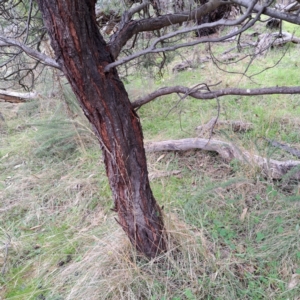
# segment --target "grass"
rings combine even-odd
[[[168,234],[169,252],[151,261],[147,261],[136,253],[115,220],[115,213],[111,212],[112,198],[98,146],[88,125],[80,113],[69,90],[58,86],[59,94],[56,99],[42,99],[17,107],[7,105],[3,111],[6,121],[0,124],[0,272],[0,299],[45,299],[49,300],[70,299],[165,299],[178,300],[207,299],[298,299],[300,292],[300,219],[299,209],[300,191],[298,182],[286,178],[278,181],[263,177],[259,169],[233,161],[228,165],[215,154],[198,151],[148,154],[149,172],[180,170],[178,175],[153,179],[151,185],[155,196],[164,210],[164,217]],[[230,141],[253,152],[270,158],[283,159],[294,158],[264,142],[262,138],[269,138],[299,146],[299,95],[282,95],[245,98],[234,96],[220,98],[220,119],[225,120],[241,120],[253,123],[253,130],[245,133],[236,133],[226,127],[216,130],[214,137]],[[255,82],[237,74],[221,74],[211,61],[196,69],[172,74],[172,64],[162,78],[133,78],[126,86],[132,100],[161,86],[178,85],[192,86],[200,82],[215,83],[221,81],[220,88],[238,83],[242,86],[258,87],[261,82],[265,85],[300,85],[297,73],[297,47],[290,47],[276,68],[270,69],[254,78]],[[188,98],[180,102],[175,94],[153,101],[139,110],[146,141],[198,136],[195,127],[208,122],[217,112],[217,101],[201,101]],[[267,65],[272,66],[282,56],[284,49],[269,52],[249,67],[249,74],[257,73]],[[229,65],[224,67],[241,72],[246,68],[244,63],[236,66]],[[205,48],[200,45],[197,51],[205,56]],[[194,50],[184,50],[186,56],[194,54]]]

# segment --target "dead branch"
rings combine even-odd
[[[167,177],[177,175],[178,175],[182,172],[179,170],[174,170],[172,171],[163,171],[151,172],[149,173],[149,177],[150,181],[151,181],[158,178]]]
[[[33,99],[37,97],[39,95],[35,92],[27,93],[21,93],[8,91],[4,90],[0,90],[0,102],[20,103],[23,103]]]
[[[25,44],[19,42],[19,41],[0,35],[0,47],[7,47],[11,46],[16,47],[20,49],[26,53],[29,56],[45,65],[53,67],[59,69],[61,69],[60,65],[53,59],[38,51],[25,45]]]
[[[114,58],[117,58],[122,48],[127,42],[131,38],[139,32],[158,30],[165,27],[183,23],[192,20],[196,20],[205,15],[219,6],[224,4],[228,4],[228,1],[214,1],[212,0],[194,10],[181,11],[180,13],[162,15],[154,18],[150,18],[142,20],[131,20],[123,24],[116,34],[112,36],[109,45]],[[244,14],[248,17],[250,13],[257,12],[257,13],[261,12],[265,15],[275,18],[290,22],[291,23],[300,25],[300,15],[288,13],[277,9],[271,8],[261,5],[257,4],[257,1],[241,0],[233,0],[230,2],[247,8],[247,13]],[[238,24],[238,23],[230,25],[230,22],[227,20],[226,24],[214,22],[213,26],[219,25],[234,26]],[[196,30],[209,27],[206,23],[204,27],[194,27],[190,30]],[[224,39],[228,39],[240,33],[236,30],[235,34],[228,36]],[[110,66],[105,70],[107,71],[114,66]],[[177,35],[181,33],[179,29]],[[160,50],[164,52],[169,50]]]
[[[173,14],[168,14],[154,18],[149,18],[142,20],[134,21],[136,20],[131,20],[128,22],[124,22],[116,34],[112,36],[111,40],[109,44],[112,53],[115,59],[118,56],[122,48],[131,37],[140,32],[151,31],[158,30],[165,27],[174,25],[193,20],[197,21],[196,20],[212,11],[216,9],[220,6],[224,4],[229,4],[225,1],[219,0],[211,0],[203,5],[202,5],[196,9]],[[128,20],[128,15],[124,18]]]
[[[248,122],[244,122],[239,120],[229,120],[221,121],[223,120],[218,120],[217,117],[213,117],[209,122],[203,125],[199,126],[195,128],[199,132],[198,137],[202,137],[208,132],[212,132],[213,129],[225,125],[229,125],[234,132],[245,132],[252,129],[253,124]]]
[[[268,33],[260,35],[259,36],[259,40],[255,53],[257,55],[261,55],[265,53],[265,51],[272,47],[276,46],[280,46],[289,42],[300,44],[300,38],[296,37],[291,34],[287,32],[282,32],[281,34],[279,33]]]
[[[238,25],[244,22],[251,14],[252,9],[257,1],[255,0],[247,9],[244,15],[235,20],[226,20],[222,19],[211,23],[206,23],[196,26],[184,28],[164,35],[154,40],[154,41],[150,46],[143,50],[127,56],[105,66],[105,72],[109,72],[113,68],[128,62],[141,56],[151,53],[155,53],[171,51],[181,48],[194,46],[201,43],[212,42],[217,42],[224,41],[247,30],[249,28],[254,25],[259,18],[266,6],[262,6],[255,17],[246,25],[234,32],[221,37],[213,38],[203,38],[190,42],[182,43],[165,47],[157,48],[157,45],[167,40],[179,35],[189,33],[187,32],[195,31],[206,28],[210,28],[223,25],[229,27]],[[191,19],[198,18],[214,10],[223,4],[227,3],[226,1],[212,0],[201,6],[199,11],[192,13]],[[178,23],[176,18],[174,19],[174,23],[170,23],[170,19],[174,16],[179,17],[175,14],[171,15],[167,15],[167,23],[154,29],[153,26],[159,24],[159,22],[155,23],[147,30],[146,27],[142,28],[135,33],[142,31],[147,31],[160,28]],[[118,42],[111,41],[110,47],[113,55],[116,59],[119,53],[118,48],[121,45],[114,44]],[[182,21],[190,21],[190,12],[187,19]],[[148,18],[146,22],[149,22]],[[140,24],[143,21],[139,21]],[[131,37],[133,36],[131,32]]]
[[[278,11],[280,10],[268,7],[265,7],[263,13],[263,14],[273,18],[279,19],[295,24],[300,25],[300,16],[295,14],[290,14],[283,11]],[[244,7],[248,8],[252,3],[252,1],[246,0],[231,0],[231,2]],[[255,4],[254,8],[253,6],[253,11],[256,12],[260,11],[262,7],[263,6],[259,4]]]
[[[145,145],[146,152],[171,151],[185,151],[193,149],[198,149],[217,152],[227,163],[235,159],[244,163],[260,167],[264,175],[274,179],[280,179],[294,168],[300,167],[300,161],[291,160],[285,161],[280,161],[259,156],[238,148],[238,147],[230,143],[218,140],[212,140],[197,138],[186,138],[188,139],[174,140],[170,140],[158,142],[152,142]],[[295,172],[291,172],[289,178],[300,180],[300,169],[296,169]]]
[[[218,120],[217,121],[217,117],[213,117],[209,122],[201,126],[196,127],[195,129],[199,131],[198,137],[203,137],[206,133],[210,132],[213,133],[213,130],[216,125]]]
[[[172,68],[172,72],[180,72],[185,70],[189,68],[194,68],[197,63],[197,67],[200,65],[198,64],[202,64],[206,62],[210,61],[211,58],[207,56],[207,57],[202,58],[198,59],[197,60],[196,62],[189,60],[187,60],[181,63],[177,64]]]
[[[269,144],[273,146],[281,149],[293,155],[294,156],[295,156],[300,159],[300,151],[297,149],[291,147],[285,144],[281,143],[278,142],[273,140],[267,139],[266,139],[269,143]]]
[[[297,1],[295,1],[287,5],[283,5],[282,7],[282,4],[276,3],[275,7],[287,12],[291,12],[296,11],[300,9],[300,3]]]
[[[288,87],[284,86],[280,87],[256,88],[250,89],[230,88],[213,91],[209,92],[202,89],[196,89],[180,86],[175,86],[171,87],[164,87],[157,90],[143,97],[139,98],[132,103],[133,108],[138,108],[156,99],[156,98],[174,93],[188,95],[194,98],[204,100],[214,99],[218,97],[233,95],[248,96],[264,95],[281,94],[300,94],[300,87],[297,86],[293,87]]]

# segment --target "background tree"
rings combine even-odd
[[[86,0],[60,0],[1,1],[1,24],[0,45],[2,50],[1,69],[4,89],[21,88],[31,90],[46,66],[53,67],[63,72],[73,89],[84,113],[92,125],[101,146],[107,173],[115,204],[114,209],[118,214],[118,221],[137,250],[151,258],[167,250],[165,233],[161,210],[154,198],[150,188],[141,125],[135,109],[159,96],[173,92],[201,99],[214,98],[229,94],[254,95],[270,93],[299,93],[299,87],[271,87],[267,89],[230,89],[214,90],[206,84],[192,90],[182,87],[171,87],[167,90],[161,90],[134,103],[130,102],[123,84],[119,77],[116,67],[143,56],[155,53],[161,53],[159,65],[160,70],[166,62],[166,53],[181,48],[209,42],[220,42],[241,34],[259,20],[262,14],[300,25],[300,18],[298,14],[279,8],[270,8],[272,1],[261,4],[257,1],[243,0],[224,1],[220,0],[212,0],[201,5],[191,1],[182,2],[174,1],[128,1],[121,4],[111,3],[113,10],[108,13],[103,10],[104,1]],[[183,38],[187,33],[216,27],[217,26],[239,26],[236,31],[228,33],[224,32],[218,37],[204,37],[200,39],[188,40]],[[230,20],[222,19],[203,21],[208,14],[212,14],[222,7],[227,8],[234,5],[244,6],[247,10],[240,16],[235,16]],[[50,57],[41,51],[42,46],[46,39],[46,31],[50,37],[55,58]],[[106,26],[110,20],[114,22],[113,35],[104,39],[99,30],[99,26]],[[139,43],[147,34],[146,43]],[[101,22],[106,17],[109,21]],[[42,25],[42,19],[47,30]]]

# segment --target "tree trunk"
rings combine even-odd
[[[134,246],[148,257],[152,258],[166,250],[166,245],[163,220],[160,208],[157,204],[150,188],[141,126],[140,121],[130,102],[124,86],[120,80],[116,68],[105,74],[104,70],[105,66],[113,61],[110,50],[96,26],[95,9],[96,0],[37,0],[46,27],[47,27],[58,62],[61,66],[75,93],[86,116],[92,124],[99,140],[103,153],[107,174],[114,199],[114,209],[118,214],[118,221]]]
[[[218,7],[218,8],[203,16],[199,19],[197,20],[197,24],[199,25],[207,23],[211,23],[219,20],[223,18],[228,18],[230,14],[230,12],[232,8],[232,4],[226,4]],[[206,28],[198,29],[195,33],[197,37],[207,36],[211,34],[213,34],[217,32],[219,27],[209,27],[211,28]],[[202,5],[209,2],[209,0],[197,0],[195,1],[198,5]]]

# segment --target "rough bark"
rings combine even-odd
[[[211,23],[219,20],[223,18],[226,19],[229,17],[232,7],[232,3],[220,6],[215,10],[201,17],[196,21],[198,25],[206,23]],[[219,27],[212,27],[210,28],[205,28],[197,30],[195,33],[197,37],[206,36],[216,33],[218,31]],[[202,5],[208,2],[208,0],[196,0],[195,2],[200,3],[198,4]]]
[[[141,126],[140,121],[129,100],[124,86],[120,80],[116,68],[105,74],[104,70],[105,66],[114,60],[110,50],[97,28],[95,13],[95,6],[96,0],[37,0],[46,27],[47,27],[58,62],[69,81],[86,116],[93,125],[102,149],[108,178],[113,194],[115,204],[114,209],[118,214],[118,221],[136,248],[147,256],[151,258],[166,250],[166,242],[164,236],[164,226],[160,208],[157,204],[150,188]]]

